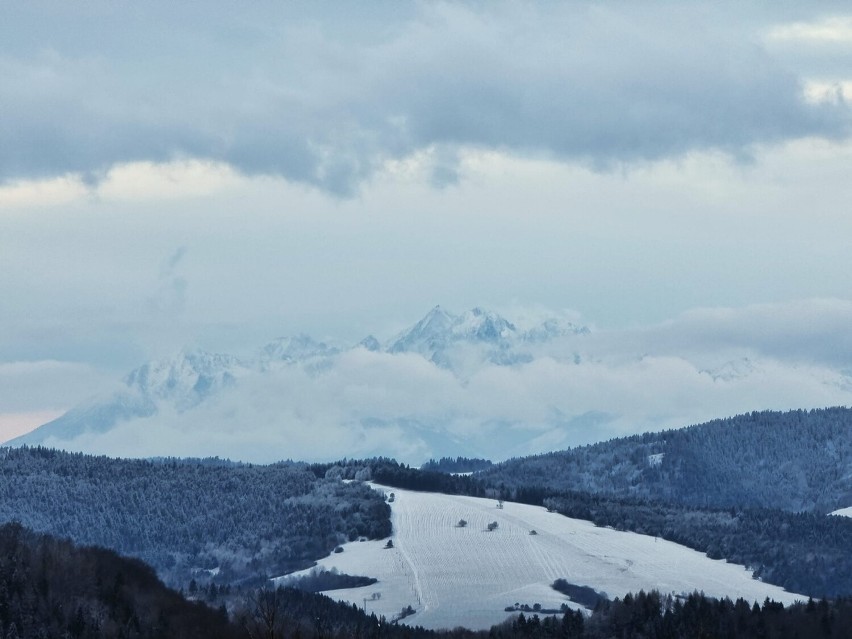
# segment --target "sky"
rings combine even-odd
[[[0,440],[45,422],[147,360],[190,347],[249,354],[274,337],[302,332],[351,344],[371,333],[384,340],[438,304],[459,311],[479,305],[500,310],[546,309],[573,314],[609,340],[602,351],[660,353],[694,344],[766,354],[795,368],[816,365],[844,371],[850,338],[846,316],[852,296],[852,219],[845,210],[852,199],[852,13],[844,3],[627,2],[366,3],[204,4],[33,1],[4,7],[0,42]],[[753,408],[784,406],[792,399],[786,387],[771,386]],[[801,397],[802,403],[846,403],[842,395]],[[720,417],[749,403],[719,403]],[[663,381],[646,393],[667,395]]]

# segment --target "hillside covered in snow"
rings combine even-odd
[[[329,595],[391,618],[409,605],[416,611],[402,622],[432,628],[450,628],[461,625],[484,629],[505,619],[510,613],[504,610],[517,604],[559,610],[562,605],[580,606],[550,587],[560,577],[575,585],[588,586],[613,598],[627,593],[653,589],[678,595],[700,590],[709,596],[739,598],[761,602],[768,597],[786,604],[807,598],[758,581],[744,568],[655,537],[619,531],[552,513],[539,507],[505,501],[499,509],[496,500],[385,488],[386,493],[395,495],[391,504],[393,529],[391,548],[386,541],[353,542],[319,562],[319,566],[348,574],[375,577],[378,583],[359,588],[329,591]]]

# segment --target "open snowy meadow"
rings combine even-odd
[[[333,554],[318,562],[321,568],[378,578],[378,583],[366,587],[329,591],[330,597],[364,606],[370,612],[393,618],[408,604],[417,611],[403,622],[430,628],[450,628],[460,625],[476,629],[486,628],[507,618],[506,607],[518,603],[558,609],[563,603],[578,607],[549,585],[558,578],[606,592],[611,598],[644,589],[679,594],[697,590],[713,596],[763,601],[766,597],[788,604],[803,597],[754,579],[744,567],[709,558],[686,547],[649,536],[597,527],[590,522],[567,518],[539,507],[509,502],[499,509],[495,500],[375,487],[395,496],[392,504],[393,548],[386,548],[386,540],[346,543],[343,552]],[[494,531],[487,531],[491,522],[498,523]],[[458,524],[461,519],[468,523],[462,528]]]

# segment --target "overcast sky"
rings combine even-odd
[[[249,3],[32,2],[4,5],[0,31],[0,437],[42,423],[141,362],[189,346],[248,353],[273,337],[303,332],[352,344],[371,332],[384,339],[437,304],[459,311],[470,308],[567,310],[612,339],[650,353],[707,339],[844,368],[851,326],[845,319],[852,296],[852,110],[852,13],[841,3],[627,2],[517,3]],[[775,407],[769,394],[755,408]]]

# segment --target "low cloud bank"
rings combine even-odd
[[[70,441],[54,439],[44,443],[77,450],[128,456],[171,455],[194,456],[216,455],[260,462],[286,458],[316,460],[382,454],[416,464],[437,455],[484,455],[495,459],[556,449],[649,430],[672,428],[753,410],[807,408],[852,404],[852,377],[844,365],[852,317],[852,303],[841,300],[814,300],[795,303],[692,311],[664,324],[642,329],[563,336],[554,342],[529,345],[527,362],[502,366],[479,358],[477,366],[471,365],[478,348],[471,345],[463,370],[449,370],[413,353],[388,354],[355,347],[318,364],[282,364],[266,371],[250,373],[192,409],[179,412],[163,405],[155,416],[123,422],[107,433],[82,435]]]

